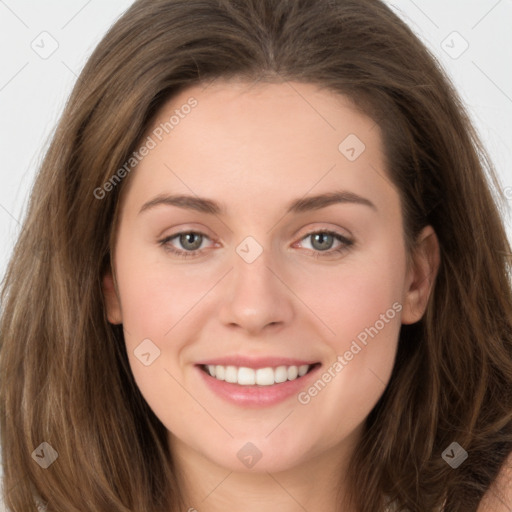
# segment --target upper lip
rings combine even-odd
[[[227,356],[205,360],[197,363],[199,365],[215,365],[228,366],[245,367],[255,369],[270,367],[287,366],[293,366],[312,365],[319,362],[318,361],[304,360],[286,357],[258,357],[258,358],[239,355],[234,355],[230,356]]]

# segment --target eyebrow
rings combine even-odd
[[[321,209],[336,204],[357,204],[367,206],[377,211],[375,204],[369,200],[349,191],[336,191],[313,196],[306,197],[294,200],[287,206],[287,213],[301,213]],[[145,203],[140,209],[139,214],[146,211],[162,205],[173,206],[213,215],[223,215],[226,209],[218,203],[210,199],[186,195],[173,195],[161,194]]]

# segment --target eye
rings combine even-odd
[[[330,256],[334,254],[342,253],[349,249],[355,242],[340,234],[333,231],[322,230],[312,232],[303,237],[301,241],[311,239],[310,245],[313,252],[312,256],[317,257]],[[336,242],[338,242],[338,246],[336,248],[332,249]]]
[[[345,252],[354,244],[354,241],[334,231],[322,230],[311,232],[302,238],[300,242],[311,238],[310,249],[312,257],[326,257]],[[180,257],[194,257],[199,256],[206,250],[202,245],[209,237],[203,233],[194,231],[185,231],[166,237],[158,242],[163,246],[165,250]],[[336,241],[338,245],[335,246]],[[175,244],[179,245],[178,248]]]
[[[203,252],[204,248],[201,247],[205,239],[210,239],[205,234],[193,231],[186,231],[169,236],[158,242],[166,249],[166,250],[174,254],[185,257],[190,257],[197,256]],[[174,239],[184,249],[177,248],[173,243]]]

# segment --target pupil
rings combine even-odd
[[[329,249],[332,242],[333,241],[328,239],[332,239],[332,235],[325,233],[319,233],[314,236],[314,242],[316,242],[319,238],[320,242],[320,247],[317,247],[321,250]],[[325,246],[325,241],[326,239],[330,241],[331,243],[327,243],[327,246]]]
[[[197,235],[193,233],[187,233],[183,235],[181,235],[180,243],[181,242],[183,247],[193,250],[197,249],[201,244],[201,235]],[[196,242],[194,244],[193,239],[196,238]],[[190,246],[186,244],[191,244],[191,246]]]

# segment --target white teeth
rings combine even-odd
[[[255,373],[256,373],[256,384],[265,386],[274,384],[274,372],[272,368],[268,367],[266,368],[257,369]]]
[[[309,365],[302,365],[298,367],[298,374],[300,377],[304,376],[307,372],[309,368]]]
[[[224,380],[230,383],[236,383],[240,385],[253,385],[268,386],[293,380],[303,376],[309,371],[311,365],[291,366],[280,366],[275,368],[269,367],[262,368],[255,370],[251,368],[230,366],[214,365],[207,365],[206,367],[209,374],[219,380]]]
[[[288,366],[287,374],[288,380],[293,380],[297,378],[298,374],[298,370],[297,366],[290,366],[289,368]]]
[[[254,369],[244,367],[240,367],[238,370],[238,381],[237,379],[238,384],[243,385],[254,385],[256,381],[256,373]]]
[[[225,367],[224,367],[220,365],[216,365],[215,368],[215,377],[219,380],[224,380],[225,378]]]
[[[237,381],[237,368],[233,366],[227,366],[225,370],[225,381],[231,383],[236,383]]]
[[[288,376],[287,367],[285,366],[281,366],[277,368],[276,367],[274,379],[276,383],[280,383],[284,382],[288,380]]]

